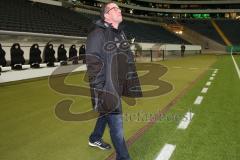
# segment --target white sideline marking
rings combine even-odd
[[[195,70],[199,68],[197,68],[188,68],[191,70]]]
[[[215,69],[213,73],[216,74],[218,72],[217,68],[216,71]]]
[[[233,62],[235,66],[235,68],[237,72],[239,78],[240,80],[240,71],[238,66],[233,56],[234,55],[231,55],[232,57]]]
[[[206,84],[206,86],[210,86],[211,84],[212,83],[208,81]]]
[[[202,100],[203,100],[203,96],[198,96],[194,102],[194,104],[198,105],[201,104]]]
[[[212,77],[216,76],[215,72],[214,74],[213,72]]]
[[[207,93],[208,89],[209,88],[203,88],[201,92],[202,93]]]
[[[177,128],[180,129],[186,129],[190,123],[194,115],[195,114],[191,112],[187,112],[181,121]]]
[[[169,144],[165,144],[163,148],[161,150],[158,156],[155,160],[169,160],[176,147],[176,145]]]
[[[179,69],[183,67],[175,66],[172,68],[176,68]]]
[[[214,80],[214,77],[210,77],[210,80]]]

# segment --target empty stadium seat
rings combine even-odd
[[[28,1],[22,0],[0,0],[0,29],[3,30],[13,31],[30,32],[42,33],[53,34],[58,34],[71,36],[75,36],[86,37],[88,33],[89,27],[95,20],[99,19],[99,16],[88,14],[83,13],[79,13],[63,7],[51,5]],[[125,21],[125,30],[128,38],[136,37],[135,38],[137,42],[149,42],[172,43],[183,43],[188,44],[188,43],[172,33],[159,26],[155,26],[147,24]],[[135,29],[138,28],[138,30]]]
[[[222,39],[215,29],[211,23],[211,21],[209,20],[202,20],[198,19],[200,20],[194,19],[181,19],[183,20],[178,20],[178,22],[187,27],[207,37],[221,44],[225,45],[224,41]]]

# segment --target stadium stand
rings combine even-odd
[[[134,37],[134,35],[138,42],[149,42],[168,43],[176,43],[176,44],[185,42],[183,43],[189,44],[188,42],[180,38],[174,34],[165,30],[165,29],[159,26],[157,26],[145,24],[133,22],[128,21],[125,25],[126,26],[125,28],[126,34],[130,37]]]
[[[29,32],[39,33],[54,34],[73,36],[86,37],[88,32],[89,27],[94,20],[98,19],[98,16],[82,13],[78,13],[67,8],[57,6],[22,0],[0,0],[0,30],[14,31]],[[172,43],[183,43],[189,44],[189,43],[172,33],[159,26],[156,26],[147,24],[125,21],[126,31],[128,37],[135,37],[136,41],[143,42],[149,42]],[[138,30],[135,29],[138,28]]]
[[[182,19],[177,21],[179,22],[179,23],[199,33],[219,43],[223,45],[225,45],[224,41],[222,39],[217,32],[211,23],[211,21],[209,20],[204,20],[206,19],[202,20],[186,19]]]
[[[80,36],[81,32],[77,26],[72,24],[68,21],[65,20],[62,15],[57,16],[53,14],[57,14],[61,13],[61,7],[54,6],[26,1],[20,0],[10,0],[12,1],[5,0],[1,0],[0,3],[0,29],[3,30],[17,31],[28,32],[47,33],[52,34],[60,34],[74,36]],[[65,9],[66,11],[65,12],[69,9]]]
[[[224,19],[226,20],[216,20],[216,22],[221,29],[225,34],[226,36],[233,45],[238,45],[240,44],[240,40],[238,36],[235,36],[240,34],[239,27],[240,29],[240,22],[237,20],[230,20]]]

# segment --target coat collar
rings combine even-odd
[[[97,20],[95,23],[95,25],[101,28],[107,29],[108,28],[117,33],[121,33],[123,28],[123,25],[120,24],[118,29],[113,28],[112,24],[111,24],[100,19],[101,20]]]

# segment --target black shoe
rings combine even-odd
[[[97,147],[103,150],[107,150],[111,149],[111,145],[106,143],[102,140],[98,140],[100,141],[90,142],[89,140],[89,144],[88,142],[89,146],[93,147]]]

